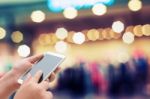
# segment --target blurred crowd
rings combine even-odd
[[[64,70],[59,76],[57,85],[55,89],[56,92],[65,92],[74,95],[82,95],[93,94],[109,96],[130,96],[137,95],[148,96],[148,93],[147,86],[149,82],[148,76],[149,68],[150,64],[148,62],[148,58],[142,56],[140,57],[132,57],[128,62],[124,63],[119,63],[118,65],[114,65],[110,63],[109,63],[105,66],[104,67],[101,63],[95,62],[90,63],[82,62]]]

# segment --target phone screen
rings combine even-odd
[[[18,81],[18,83],[22,84],[23,82],[26,78],[29,72],[31,75],[32,76],[34,76],[37,71],[41,70],[43,73],[42,78],[41,76],[41,81],[44,80],[46,80],[50,75],[58,66],[59,64],[60,66],[61,61],[62,63],[65,58],[65,56],[63,55],[58,54],[49,52],[47,53],[45,53],[44,56],[40,61],[33,65],[31,69],[27,71],[24,75],[22,75]]]

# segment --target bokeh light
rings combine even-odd
[[[83,33],[79,32],[78,32],[73,35],[73,39],[74,43],[79,44],[80,44],[84,43],[85,39],[85,35]]]
[[[6,30],[4,28],[0,27],[0,39],[3,39],[6,35]]]
[[[56,34],[57,38],[64,40],[62,39],[65,39],[68,35],[68,31],[64,28],[59,28],[56,30]]]
[[[87,34],[88,39],[92,41],[97,41],[95,40],[99,39],[99,31],[95,29],[92,29],[88,31]]]
[[[45,13],[39,10],[35,10],[37,11],[33,11],[31,15],[31,18],[33,22],[39,23],[45,20]]]
[[[20,45],[18,48],[17,53],[18,51],[19,56],[24,57],[26,57],[30,55],[30,47],[24,44],[25,45]]]
[[[93,6],[92,11],[95,15],[104,15],[107,11],[107,7],[103,4],[97,4]]]
[[[140,25],[138,25],[133,28],[133,32],[135,36],[140,37],[143,35],[142,30],[142,26]]]
[[[145,24],[147,25],[143,25],[142,30],[143,34],[146,36],[150,36],[150,24]]]
[[[78,12],[75,8],[71,7],[67,7],[69,8],[65,8],[65,10],[63,12],[64,17],[68,19],[74,19],[76,16],[77,18]]]
[[[50,35],[49,35],[45,33],[42,34],[41,33],[38,39],[38,40],[41,45],[45,45],[50,44],[51,40],[51,39]]]
[[[63,41],[60,41],[56,43],[55,46],[55,50],[60,53],[62,53],[66,52],[67,48],[67,43]]]
[[[133,43],[134,41],[134,34],[130,32],[125,32],[127,33],[124,33],[122,38],[124,43],[129,44]]]
[[[125,27],[123,22],[119,21],[115,21],[114,23],[113,21],[112,27],[113,31],[117,33],[119,33],[123,32],[123,31]]]
[[[12,33],[11,38],[14,43],[20,43],[23,39],[23,33],[20,32],[20,31],[16,31]]]
[[[129,9],[132,11],[139,11],[142,7],[142,2],[139,0],[130,0],[128,4]]]

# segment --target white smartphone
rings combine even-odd
[[[36,63],[32,66],[32,68],[27,71],[18,79],[18,83],[21,84],[22,84],[25,79],[26,79],[28,74],[30,73],[32,77],[33,76],[34,76],[37,71],[41,70],[42,72],[43,73],[39,82],[43,80],[46,80],[50,75],[60,64],[61,63],[64,61],[65,57],[64,55],[59,54],[51,52],[46,52],[41,60]]]

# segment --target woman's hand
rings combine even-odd
[[[4,75],[4,76],[0,78],[0,97],[3,97],[3,99],[7,99],[10,95],[20,87],[20,83],[19,85],[17,81],[18,80],[20,76],[26,72],[26,71],[32,67],[32,65],[39,61],[43,56],[43,54],[38,54],[40,55],[35,55],[24,59],[19,62],[15,65],[14,66],[11,71],[10,71]],[[55,79],[55,74],[59,72],[58,71],[61,69],[59,68],[58,68],[50,75],[49,80],[51,81]]]
[[[14,98],[15,99],[52,99],[52,93],[46,90],[49,88],[49,82],[45,81],[43,81],[40,83],[38,83],[39,80],[42,74],[41,70],[40,72],[39,70],[35,75],[34,77],[30,77],[32,76],[30,75],[20,88],[17,92]]]

